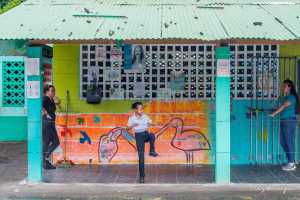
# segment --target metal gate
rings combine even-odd
[[[251,164],[279,164],[285,162],[285,156],[280,145],[280,122],[279,117],[272,118],[268,115],[280,105],[281,87],[280,87],[283,80],[288,79],[292,80],[295,84],[299,92],[299,71],[300,63],[298,57],[255,57],[251,59],[252,71],[252,85],[248,110],[249,126],[250,141],[249,158]],[[299,154],[300,147],[299,136],[299,122],[298,124],[295,143],[296,143],[296,160],[298,161],[300,157]]]

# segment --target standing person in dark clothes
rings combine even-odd
[[[155,151],[155,135],[148,132],[148,128],[153,125],[151,120],[143,111],[143,105],[141,102],[137,102],[132,105],[133,112],[134,111],[133,115],[129,117],[127,130],[129,130],[133,129],[135,136],[139,160],[139,172],[140,176],[139,181],[140,183],[144,183],[145,172],[144,171],[144,160],[145,142],[149,142],[150,144],[150,150],[149,155],[153,157],[159,156],[158,155]]]
[[[42,106],[43,116],[43,147],[44,159],[43,165],[44,169],[55,169],[56,167],[51,164],[49,160],[50,157],[52,153],[59,145],[59,139],[57,134],[55,122],[56,116],[55,112],[56,110],[56,104],[58,104],[57,98],[55,96],[55,88],[53,85],[49,85],[44,87],[44,94]]]
[[[290,80],[286,79],[283,83],[283,88],[284,96],[282,104],[276,111],[271,114],[271,117],[275,117],[276,115],[280,114],[280,139],[281,145],[286,154],[287,159],[288,163],[282,167],[282,170],[287,171],[292,171],[296,169],[295,158],[295,154],[296,148],[295,150],[296,130],[297,121],[296,118],[296,114],[298,114],[299,108],[299,98],[295,88],[294,83]]]

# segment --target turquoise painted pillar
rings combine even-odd
[[[27,105],[28,127],[28,173],[28,182],[42,182],[42,120],[41,122],[42,116],[42,80],[40,68],[41,68],[39,56],[40,52],[33,48],[28,48],[28,57],[32,57],[27,59],[26,64],[26,72],[27,78],[26,89]]]
[[[230,183],[230,52],[229,47],[217,47],[216,50],[217,65],[216,88],[216,140],[215,175],[215,180],[217,184],[226,184]]]

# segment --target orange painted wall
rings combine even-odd
[[[167,164],[208,163],[211,144],[208,132],[208,103],[203,101],[189,101],[175,102],[153,101],[145,105],[145,113],[152,119],[155,126],[150,129],[150,132],[154,133],[156,137],[156,149],[160,157],[153,158],[148,156],[149,144],[146,144],[146,163],[159,164]],[[66,155],[67,159],[71,160],[76,164],[128,164],[137,162],[137,155],[135,141],[132,133],[127,133],[122,127],[126,126],[130,111],[126,114],[99,113],[77,114],[68,114],[68,129],[71,134],[67,134],[63,137],[65,130],[66,115],[62,113],[58,115],[57,122],[57,128],[60,138],[62,150],[54,152],[54,161],[63,159],[64,139],[66,139]],[[84,133],[88,135],[84,141]],[[90,144],[88,138],[90,139]]]

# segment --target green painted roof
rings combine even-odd
[[[217,0],[108,0],[27,0],[26,2],[0,16],[0,39],[30,39],[53,40],[83,40],[106,39],[196,39],[208,41],[226,39],[257,39],[280,40],[300,40],[300,0],[290,0],[285,2],[278,0],[253,2],[246,0],[229,0],[224,3]]]

